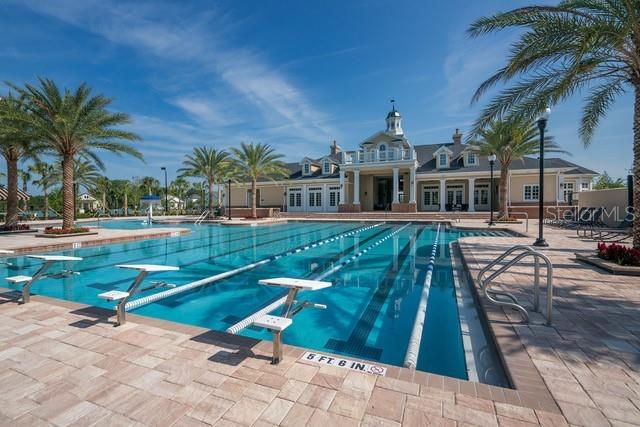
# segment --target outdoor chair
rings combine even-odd
[[[633,214],[628,212],[627,216],[614,227],[598,226],[600,227],[583,227],[577,230],[578,236],[582,231],[582,237],[587,237],[593,240],[602,241],[621,241],[630,237],[633,225]]]

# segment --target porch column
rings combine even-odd
[[[440,210],[441,212],[445,212],[446,196],[445,191],[446,193],[446,181],[443,177],[440,180],[440,191],[439,189],[440,197]]]
[[[398,202],[399,204],[399,193],[398,195],[399,189],[399,170],[397,167],[393,168],[393,203],[397,204]]]
[[[345,204],[345,171],[341,170],[339,172],[339,185],[340,183],[339,204],[341,205]]]
[[[475,212],[475,208],[474,204],[475,202],[474,198],[475,182],[475,178],[469,178],[468,180],[469,186],[468,184],[469,189],[468,204],[468,212]]]
[[[410,168],[410,183],[409,188],[410,192],[409,197],[409,203],[411,203],[415,204],[416,202],[416,174],[415,167]]]
[[[360,185],[359,170],[357,169],[353,171],[354,177],[354,189],[353,200],[353,204],[356,205],[360,204],[359,195],[360,197]]]

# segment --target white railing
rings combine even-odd
[[[371,150],[363,150],[349,153],[345,152],[342,152],[341,160],[341,164],[373,163],[382,162],[389,162],[407,160],[416,160],[416,154],[414,148],[405,149],[391,148],[383,151],[377,149]]]

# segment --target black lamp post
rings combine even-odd
[[[165,183],[164,187],[165,191],[165,215],[167,215],[169,214],[168,203],[168,186],[167,171],[166,167],[161,167],[161,170],[164,171]]]
[[[544,205],[544,134],[549,116],[550,112],[550,108],[546,108],[544,112],[538,117],[537,122],[539,133],[539,175],[538,208],[539,224],[538,237],[533,244],[534,246],[543,247],[547,247],[548,243],[544,240],[543,231]]]
[[[231,210],[231,184],[232,180],[230,178],[228,181],[228,197],[227,195],[228,201],[228,219],[230,220],[232,219]]]
[[[494,205],[493,201],[494,185],[494,166],[496,159],[495,153],[491,153],[488,157],[488,159],[490,166],[490,187],[489,192],[490,214],[490,221],[487,226],[491,226],[495,225],[494,220]]]

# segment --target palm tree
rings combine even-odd
[[[499,218],[508,216],[507,197],[507,187],[509,171],[512,161],[523,160],[527,156],[539,154],[539,130],[531,121],[503,120],[495,120],[478,132],[477,137],[469,143],[470,149],[483,156],[495,154],[500,167],[499,196]],[[561,151],[551,136],[545,136],[545,152],[557,152]]]
[[[20,170],[19,172],[21,180],[22,180],[22,189],[23,193],[27,194],[28,188],[28,183],[31,179],[31,175],[28,170]],[[27,199],[23,199],[23,206],[22,210],[27,212],[28,208],[28,203]]]
[[[183,204],[183,209],[185,206],[185,200],[186,194],[189,189],[189,183],[183,178],[179,177],[170,183],[169,187],[169,191],[179,199]]]
[[[268,145],[259,143],[255,144],[251,143],[250,144],[242,143],[240,149],[232,148],[238,172],[243,178],[251,180],[251,205],[252,210],[251,214],[252,218],[257,218],[256,191],[257,181],[260,179],[267,179],[274,180],[279,178],[283,178],[289,175],[289,171],[280,160],[284,156],[276,153],[275,150]]]
[[[640,248],[640,24],[640,3],[636,0],[563,0],[556,6],[533,6],[520,8],[476,20],[467,31],[473,37],[510,28],[521,29],[518,41],[513,44],[505,65],[479,87],[472,100],[476,101],[495,84],[516,81],[515,84],[502,90],[489,103],[474,126],[476,133],[493,120],[502,116],[527,118],[535,116],[546,108],[585,90],[587,95],[583,109],[579,133],[584,145],[588,146],[599,123],[614,102],[623,93],[630,90],[634,93],[633,133],[634,216],[633,245]]]
[[[154,191],[158,191],[158,190],[160,186],[160,182],[155,178],[147,176],[148,177],[143,177],[140,181],[140,185],[147,191],[147,195],[152,195]]]
[[[214,191],[215,185],[222,177],[230,163],[230,158],[228,153],[224,151],[206,147],[197,147],[193,149],[193,153],[185,156],[183,163],[184,167],[177,170],[181,177],[202,177],[207,181],[209,192],[209,216],[214,217]]]
[[[129,115],[124,113],[113,113],[107,110],[112,100],[102,95],[92,96],[90,88],[86,84],[82,84],[73,92],[67,89],[62,92],[52,80],[39,78],[39,88],[27,83],[24,88],[13,87],[26,98],[30,114],[28,123],[33,129],[34,135],[47,144],[50,150],[58,155],[62,161],[63,215],[63,228],[73,227],[75,206],[74,189],[74,158],[79,155],[89,156],[99,163],[95,150],[104,150],[120,154],[124,153],[142,159],[141,153],[132,147],[116,141],[135,141],[140,140],[139,136],[132,132],[119,129],[115,126],[131,123]]]
[[[29,157],[39,148],[35,143],[26,120],[28,114],[24,99],[14,97],[10,94],[5,98],[0,98],[0,152],[6,161],[7,169],[7,210],[5,220],[5,229],[14,229],[18,223],[18,162]]]
[[[81,186],[88,190],[94,188],[97,181],[101,176],[99,168],[90,160],[83,158],[75,158],[73,164],[73,174],[74,178],[73,185],[73,194],[74,200],[77,200]],[[74,204],[74,218],[77,210]]]
[[[60,176],[59,171],[51,164],[47,164],[43,162],[36,162],[35,164],[29,166],[29,171],[38,178],[32,181],[32,184],[39,186],[42,188],[44,200],[44,220],[48,219],[49,207],[49,189],[60,181]]]
[[[101,197],[101,202],[104,215],[108,212],[107,195],[109,192],[111,185],[110,180],[105,176],[101,176],[97,178],[93,187],[92,190],[95,191],[96,195]]]

